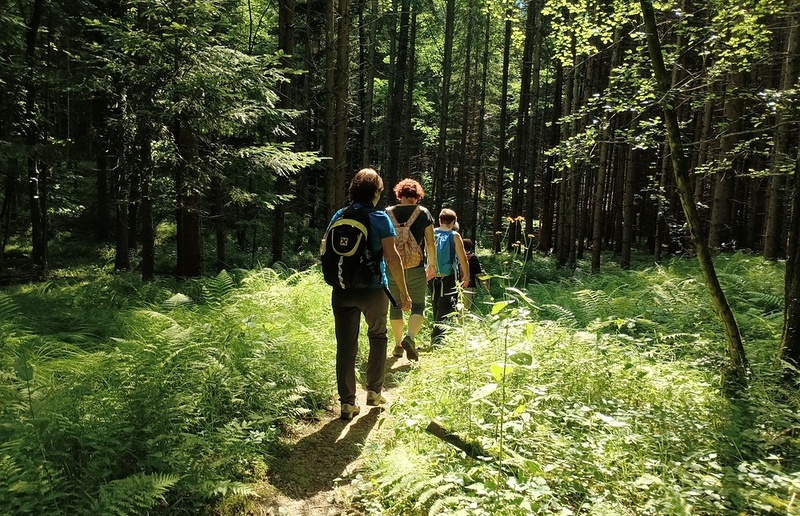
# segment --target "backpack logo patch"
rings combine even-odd
[[[414,268],[421,263],[423,259],[423,253],[419,244],[411,231],[411,227],[421,211],[420,207],[417,206],[407,221],[401,224],[397,220],[392,210],[386,210],[389,216],[395,229],[396,235],[395,242],[395,246],[402,260],[404,269]]]

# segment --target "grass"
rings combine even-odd
[[[580,271],[552,282],[531,282],[524,288],[512,287],[501,297],[495,284],[490,309],[453,327],[446,346],[426,355],[401,386],[399,400],[391,407],[391,421],[395,422],[395,441],[371,450],[365,464],[373,465],[357,484],[366,510],[372,514],[800,514],[796,498],[800,483],[800,395],[778,382],[781,365],[775,360],[782,320],[779,308],[783,267],[743,254],[718,258],[719,272],[740,321],[752,367],[749,389],[731,400],[720,391],[720,371],[724,361],[724,336],[692,262],[680,260],[632,271],[608,269],[596,277]],[[481,446],[486,456],[475,460],[423,431],[430,420],[437,420],[462,437]]]
[[[742,254],[717,257],[719,274],[740,323],[752,369],[748,390],[731,399],[719,390],[725,339],[693,261],[680,259],[625,271],[608,264],[601,275],[557,269],[549,257],[535,256],[525,263],[507,256],[481,256],[485,269],[493,275],[491,293],[480,292],[475,311],[454,324],[445,346],[423,354],[420,364],[397,376],[397,398],[382,425],[393,437],[364,449],[366,469],[358,476],[353,504],[366,514],[397,515],[433,514],[504,515],[531,514],[798,514],[797,491],[800,487],[799,392],[780,383],[781,364],[775,360],[782,321],[783,265]],[[186,283],[165,279],[143,285],[136,276],[88,268],[58,270],[56,281],[5,288],[0,294],[0,505],[11,514],[232,514],[246,506],[269,471],[281,433],[290,419],[310,418],[334,401],[334,343],[328,288],[314,268],[300,273],[289,269],[235,270]],[[425,432],[433,418],[484,451],[474,459]]]

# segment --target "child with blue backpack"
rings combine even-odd
[[[456,311],[459,290],[456,284],[456,272],[459,267],[461,280],[461,288],[468,288],[470,275],[468,262],[462,237],[455,229],[457,222],[457,215],[452,209],[446,208],[439,213],[439,227],[434,229],[434,239],[436,243],[436,272],[431,285],[434,316],[432,335],[432,345],[440,344],[444,330],[442,323],[446,317]]]

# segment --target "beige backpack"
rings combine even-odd
[[[396,236],[395,245],[402,259],[404,269],[408,269],[417,266],[422,262],[423,256],[422,250],[410,229],[416,219],[421,211],[420,207],[417,206],[407,221],[401,224],[396,219],[392,209],[386,210],[396,231]]]

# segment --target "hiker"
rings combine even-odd
[[[425,196],[422,185],[414,179],[407,178],[400,181],[394,188],[394,193],[400,204],[386,209],[397,233],[396,247],[403,260],[405,282],[412,301],[410,314],[408,318],[408,330],[404,333],[404,320],[402,310],[398,307],[389,307],[389,317],[395,344],[393,356],[400,359],[405,352],[408,360],[417,361],[418,357],[415,347],[415,339],[424,321],[427,281],[433,278],[435,271],[434,219],[429,210],[417,203]],[[388,276],[388,286],[393,296],[399,295],[398,286],[390,269]]]
[[[469,270],[469,283],[465,288],[463,295],[463,306],[466,311],[471,310],[476,292],[479,281],[488,292],[489,288],[488,281],[481,279],[483,272],[478,258],[474,251],[472,239],[467,238],[463,238],[464,247],[467,259]]]
[[[458,297],[458,289],[456,285],[456,266],[460,269],[461,289],[468,288],[470,271],[461,235],[454,229],[457,223],[457,215],[452,209],[444,208],[439,215],[439,226],[434,231],[437,257],[435,275],[431,283],[432,301],[434,316],[432,334],[432,345],[440,344],[444,330],[442,323],[446,317],[456,311],[456,305]]]
[[[386,266],[397,279],[399,297],[395,300],[405,312],[411,308],[411,300],[404,280],[402,261],[395,247],[395,231],[389,218],[383,210],[373,209],[383,191],[383,181],[375,170],[366,168],[359,171],[352,179],[349,189],[350,205],[357,211],[367,210],[369,223],[368,234],[368,248],[374,256],[375,262],[381,261],[378,274],[366,288],[342,288],[334,285],[331,298],[337,344],[336,367],[337,388],[341,405],[340,417],[344,420],[350,420],[361,411],[356,399],[356,378],[355,371],[361,315],[363,314],[368,330],[369,351],[366,374],[367,405],[376,406],[387,402],[381,394],[384,382],[387,342],[387,310],[389,303],[386,288]],[[346,209],[342,208],[334,215],[330,222],[329,227],[343,215]]]

